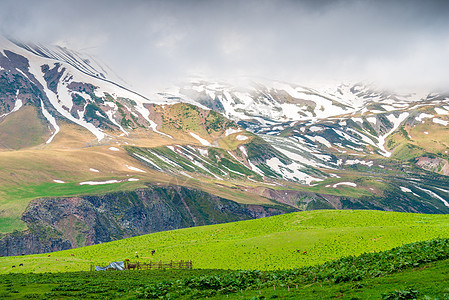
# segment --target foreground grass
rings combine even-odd
[[[447,298],[449,294],[449,285],[446,280],[449,269],[449,239],[438,239],[430,241],[414,243],[379,253],[367,253],[357,257],[347,257],[321,265],[283,271],[270,271],[266,272],[254,271],[194,270],[82,272],[67,273],[17,274],[0,275],[0,297],[10,297],[16,299],[29,299],[110,298],[132,299],[139,298],[187,299],[198,298],[264,299],[271,298],[306,299],[329,299],[333,298],[352,299],[419,299]]]
[[[241,294],[239,291],[228,296],[222,295],[218,295],[208,298],[215,299],[268,299],[272,298],[291,299],[353,299],[449,299],[449,285],[447,281],[447,275],[449,271],[449,260],[445,260],[437,262],[426,264],[420,267],[389,275],[355,282],[348,282],[335,284],[331,282],[318,282],[310,284],[295,286],[279,286],[269,287],[257,290],[243,290]]]
[[[264,270],[288,269],[319,264],[350,255],[386,250],[408,243],[440,237],[449,237],[449,215],[430,215],[373,211],[309,211],[282,215],[254,220],[168,231],[92,246],[47,254],[0,258],[0,273],[53,272],[64,272],[89,270],[90,264],[105,265],[113,261],[121,261],[125,259],[136,260],[134,252],[138,252],[140,261],[192,260],[194,268],[207,269]],[[153,249],[157,251],[153,257],[149,252]],[[22,263],[24,266],[12,268]]]

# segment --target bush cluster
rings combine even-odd
[[[203,297],[218,294],[226,294],[238,291],[242,289],[259,289],[275,285],[280,286],[293,286],[299,284],[328,281],[336,283],[352,281],[359,281],[364,279],[378,277],[397,272],[431,262],[449,258],[449,239],[440,238],[435,240],[412,243],[386,251],[377,253],[365,253],[359,256],[349,256],[319,265],[290,270],[269,271],[265,272],[254,270],[219,275],[197,276],[181,280],[165,281],[144,286],[138,290],[138,298],[174,298],[184,295],[189,295],[193,297]]]

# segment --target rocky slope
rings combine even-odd
[[[42,198],[33,200],[21,218],[30,227],[26,232],[9,234],[0,239],[0,255],[13,255],[41,253],[85,246],[161,231],[197,226],[214,224],[272,216],[296,210],[286,205],[244,205],[194,189],[178,186],[155,186],[128,192],[119,192],[95,196],[48,198]]]

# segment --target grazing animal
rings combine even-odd
[[[73,252],[72,254],[71,252],[70,256],[74,256]]]
[[[23,263],[20,263],[19,266],[23,266]]]
[[[12,268],[15,268],[17,266],[13,265]]]
[[[298,253],[300,253],[300,250],[298,249],[295,251]]]
[[[307,251],[305,251],[302,253],[303,255],[307,254]]]
[[[128,269],[133,269],[133,270],[137,268],[137,264],[128,264]]]
[[[151,253],[151,255],[154,255],[155,254],[155,250],[152,250]]]
[[[46,257],[50,257],[51,255],[50,254]]]

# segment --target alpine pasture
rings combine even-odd
[[[253,220],[168,231],[75,249],[45,254],[0,258],[0,273],[59,272],[88,271],[91,264],[106,265],[111,262],[126,260],[146,262],[151,261],[192,260],[194,269],[267,270],[292,269],[298,267],[315,265],[343,257],[387,250],[404,244],[441,237],[449,237],[449,216],[375,211],[338,210],[340,211],[320,210],[288,214]],[[22,263],[24,266],[12,268]],[[155,250],[154,256],[150,253]]]

